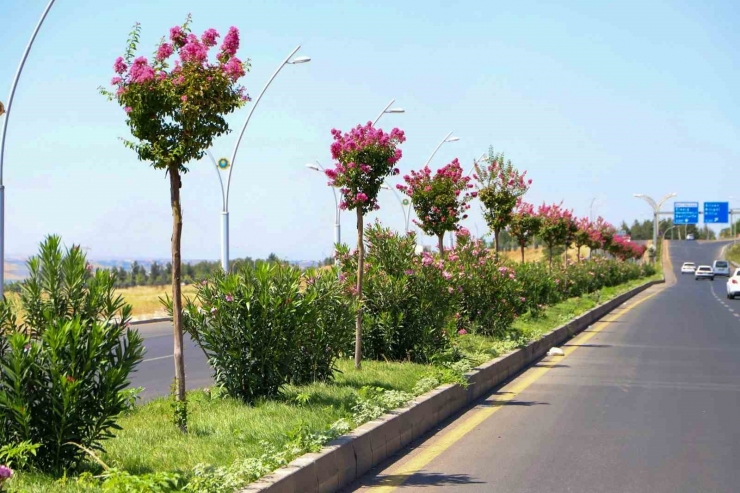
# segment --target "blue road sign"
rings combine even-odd
[[[714,224],[729,223],[729,202],[704,202],[704,223],[709,224]]]
[[[699,202],[674,202],[674,224],[699,224]]]

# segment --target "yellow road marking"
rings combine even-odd
[[[486,407],[474,412],[448,432],[436,439],[428,446],[397,468],[388,473],[383,485],[370,486],[367,490],[377,493],[390,493],[403,484],[415,474],[437,457],[509,402],[513,400],[557,364],[569,356],[608,325],[608,320],[600,320],[593,325],[590,331],[581,333],[569,341],[567,346],[563,346],[564,356],[550,361],[540,361],[538,366],[533,366],[522,375],[499,390],[500,394],[495,397],[492,402],[488,401]],[[625,308],[615,317],[611,321],[615,320],[657,294],[660,290],[641,298]]]

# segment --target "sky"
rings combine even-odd
[[[466,168],[491,145],[534,181],[526,200],[536,204],[561,201],[579,215],[594,213],[616,224],[651,218],[651,210],[634,193],[659,197],[674,191],[680,201],[727,201],[740,205],[740,193],[732,177],[740,156],[740,31],[740,11],[732,1],[698,2],[623,1],[619,2],[381,1],[128,0],[57,0],[38,36],[20,80],[9,121],[3,181],[6,188],[6,253],[19,258],[34,253],[45,234],[59,234],[67,244],[81,244],[92,258],[168,258],[171,229],[168,182],[164,173],[139,160],[119,139],[130,137],[121,108],[98,94],[98,86],[107,85],[132,25],[138,21],[143,27],[139,53],[150,56],[160,38],[192,12],[195,33],[212,27],[224,34],[232,24],[241,30],[240,58],[251,58],[252,69],[242,81],[254,99],[282,60],[297,46],[312,62],[283,68],[254,112],[234,163],[230,202],[231,257],[276,255],[295,260],[324,258],[332,253],[334,202],[324,177],[304,167],[315,160],[330,166],[331,128],[346,129],[373,119],[392,98],[406,113],[385,115],[377,126],[403,128],[407,137],[400,166],[402,174],[420,167],[450,130],[461,140],[443,145],[430,165],[435,170],[457,157]],[[183,256],[186,260],[219,258],[221,193],[213,165],[204,160],[190,163],[181,189],[184,213]],[[3,20],[0,100],[6,102],[17,64],[47,0],[0,0],[0,16]],[[212,150],[216,157],[230,156],[249,106],[228,117],[233,133],[217,138]],[[383,190],[377,218],[394,229],[403,229],[403,215],[395,196]],[[465,224],[477,236],[487,233],[477,202]],[[354,214],[342,214],[342,232],[345,242],[356,242]]]

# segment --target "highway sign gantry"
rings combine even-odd
[[[704,202],[704,217],[703,219],[705,224],[722,224],[729,223],[729,202]]]
[[[699,202],[674,202],[674,224],[699,224]]]

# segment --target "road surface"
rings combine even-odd
[[[670,250],[676,282],[673,286],[653,286],[563,346],[567,356],[544,359],[401,456],[397,456],[345,491],[382,493],[485,492],[527,493],[556,492],[589,493],[653,493],[740,492],[740,302],[725,299],[725,278],[696,282],[691,275],[681,276],[677,269],[684,260],[711,265],[724,243],[672,242]]]
[[[173,340],[172,326],[171,322],[160,322],[134,326],[144,338],[144,343],[146,350],[143,361],[132,375],[131,387],[144,387],[144,391],[139,395],[144,401],[155,397],[168,395],[174,377]],[[202,351],[185,335],[184,344],[185,348],[184,357],[186,369],[186,384],[188,389],[207,387],[212,384],[212,372]]]

